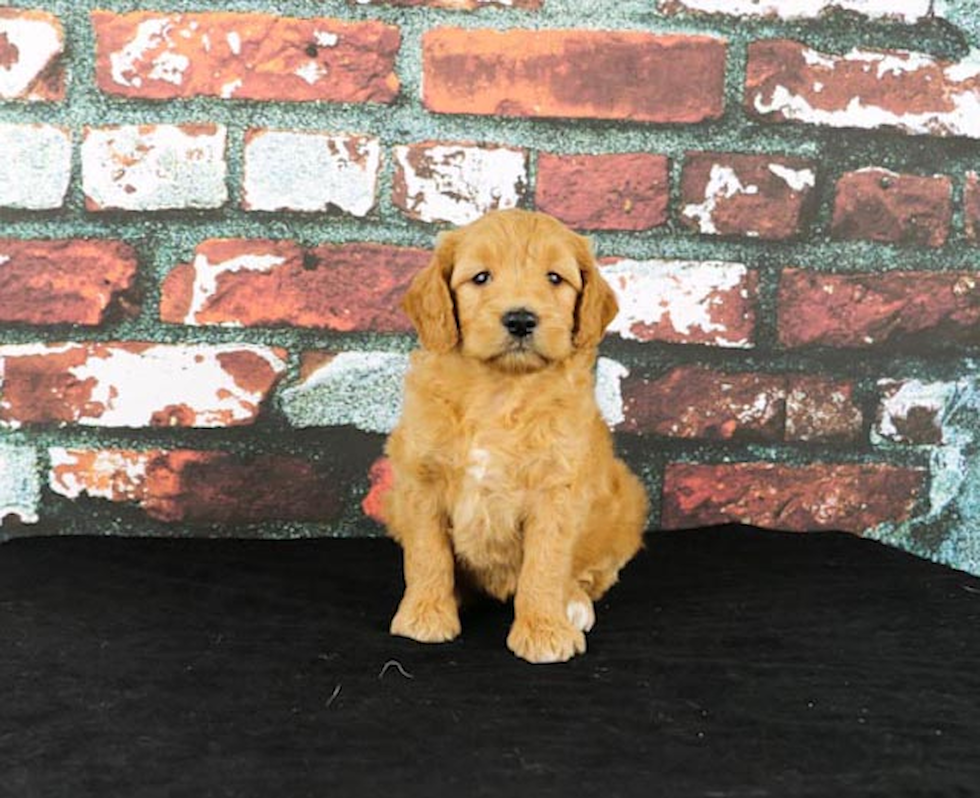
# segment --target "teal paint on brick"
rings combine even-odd
[[[868,531],[867,536],[908,550],[921,556],[980,575],[980,440],[980,377],[976,370],[976,364],[971,362],[968,367],[975,375],[957,381],[950,391],[944,392],[940,423],[944,444],[930,448],[930,493],[927,506],[922,513],[902,524],[885,524]]]
[[[19,520],[22,524],[33,524],[37,522],[40,500],[40,481],[38,473],[38,459],[36,450],[32,447],[0,443],[0,527],[9,527],[9,519]],[[0,532],[0,540],[7,532],[7,528]]]
[[[292,425],[299,427],[350,425],[367,432],[388,433],[393,429],[401,413],[401,397],[404,375],[408,367],[408,357],[397,353],[373,352],[346,352],[338,354],[328,363],[318,368],[302,382],[283,391],[281,401],[283,413]]]

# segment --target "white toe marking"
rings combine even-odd
[[[595,616],[593,607],[591,602],[572,600],[567,605],[566,612],[568,620],[579,630],[585,632],[589,632],[593,628],[595,621]]]

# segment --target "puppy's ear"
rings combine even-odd
[[[448,352],[456,346],[459,340],[459,332],[449,283],[455,260],[456,235],[452,232],[445,232],[438,237],[434,254],[428,266],[414,277],[402,302],[403,308],[417,330],[422,346],[427,349],[438,352]]]
[[[618,303],[613,291],[601,275],[597,266],[589,239],[582,236],[574,235],[574,244],[578,263],[583,282],[583,289],[576,308],[575,327],[573,340],[575,345],[581,348],[598,346],[605,329],[618,313]]]

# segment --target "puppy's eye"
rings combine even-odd
[[[472,282],[477,285],[484,285],[491,280],[491,275],[489,271],[483,271],[473,276]]]
[[[550,283],[555,286],[559,285],[564,281],[562,277],[554,271],[548,272],[547,277]]]

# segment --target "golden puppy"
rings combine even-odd
[[[440,235],[433,260],[412,282],[403,305],[419,333],[422,348],[412,354],[402,418],[386,444],[394,476],[384,513],[390,534],[404,549],[405,594],[391,624],[391,633],[424,642],[448,641],[460,634],[458,580],[501,600],[514,597],[515,619],[506,644],[516,655],[535,663],[564,661],[585,650],[585,636],[594,622],[593,602],[617,581],[618,572],[640,547],[648,503],[641,483],[613,453],[612,439],[595,403],[593,369],[599,340],[618,310],[614,294],[598,272],[588,241],[544,214],[514,210],[494,212],[464,228]]]

